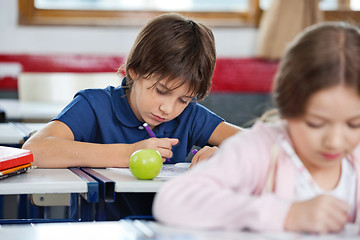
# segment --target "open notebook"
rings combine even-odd
[[[18,148],[10,147],[0,146],[0,179],[26,172],[28,170],[31,168],[33,160],[33,154],[28,150]]]

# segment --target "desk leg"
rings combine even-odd
[[[100,198],[98,204],[97,202],[96,213],[96,221],[106,221],[107,219],[106,208],[106,204],[107,204],[104,199]]]
[[[29,195],[25,194],[21,194],[19,195],[18,196],[17,216],[18,219],[20,219],[37,218],[42,217],[43,219],[44,211],[44,210],[31,204],[31,201]]]
[[[96,203],[89,202],[85,199],[81,197],[80,207],[81,211],[81,221],[87,222],[88,221],[94,221],[95,219],[95,205]]]
[[[70,197],[70,205],[68,209],[68,218],[69,220],[78,221],[79,219],[79,211],[78,213],[79,205],[78,201],[79,197],[78,194],[74,193],[72,193]]]
[[[44,218],[44,208],[35,206],[32,204],[31,203],[29,195],[25,194],[20,194],[19,196],[18,194],[17,209],[17,219],[21,219],[38,218]]]
[[[22,194],[18,196],[18,207],[17,211],[18,219],[23,219],[28,218],[28,199],[27,195],[23,194]]]
[[[0,219],[3,219],[4,217],[4,205],[3,196],[0,196]]]
[[[30,196],[28,195],[23,195],[26,196],[26,206],[29,206],[29,215],[31,216],[21,217],[20,216],[17,218],[22,219],[28,218],[33,219],[37,218],[44,219],[45,213],[45,208],[43,207],[39,207],[31,203]],[[21,199],[20,202],[22,201]]]

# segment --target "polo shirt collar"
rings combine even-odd
[[[115,88],[113,94],[112,101],[113,109],[118,120],[124,125],[128,127],[132,127],[137,128],[143,125],[143,122],[139,121],[133,112],[126,97],[125,92],[126,81],[124,77],[120,86]],[[173,120],[168,122],[162,123],[153,130],[160,136],[165,136],[167,132],[173,131],[179,124],[179,116]]]

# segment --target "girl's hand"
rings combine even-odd
[[[132,152],[131,154],[136,151],[142,149],[154,149],[158,151],[161,155],[163,159],[163,162],[166,161],[166,158],[171,158],[173,154],[172,151],[172,146],[176,145],[179,141],[178,139],[172,138],[148,138],[150,139],[143,140],[139,142],[134,143],[133,146]]]
[[[212,147],[206,146],[200,150],[193,156],[190,166],[190,168],[197,164],[198,162],[209,158],[213,155],[215,154],[215,152],[219,149],[216,147]]]
[[[305,201],[293,203],[288,214],[286,221],[284,226],[285,230],[301,232],[318,233],[323,234],[327,233],[338,232],[342,230],[349,219],[348,215],[349,205],[345,202],[332,196],[328,195],[321,195],[312,199]]]

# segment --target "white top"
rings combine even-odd
[[[315,197],[321,194],[328,194],[338,198],[348,203],[351,207],[349,211],[349,216],[351,216],[351,219],[354,219],[355,213],[355,203],[356,179],[356,175],[355,171],[349,162],[343,158],[341,166],[341,175],[340,180],[337,185],[333,190],[329,191],[322,190],[316,183],[313,185],[301,177],[301,173],[298,171],[295,173],[297,174],[296,181],[296,192],[295,196],[297,201],[304,201]],[[305,167],[304,171],[308,171]]]
[[[295,195],[295,201],[304,201],[315,197],[324,194],[328,194],[344,201],[348,203],[350,207],[349,215],[353,221],[355,217],[356,205],[356,184],[357,178],[355,170],[346,158],[342,159],[341,166],[341,173],[340,180],[337,185],[334,189],[330,191],[326,191],[320,188],[313,178],[311,174],[297,155],[294,150],[292,146],[284,139],[279,139],[280,144],[287,153],[294,164],[296,170]]]

